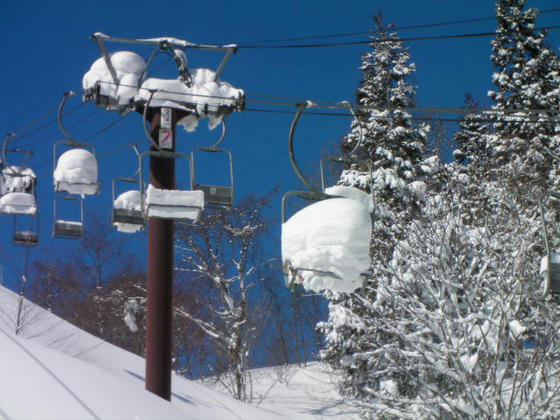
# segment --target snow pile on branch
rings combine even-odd
[[[194,191],[172,190],[167,190],[159,189],[149,185],[146,195],[146,204],[149,217],[155,217],[171,219],[187,219],[196,221],[204,207],[204,192],[199,190]]]
[[[22,214],[33,215],[37,213],[37,207],[35,197],[31,194],[23,192],[12,192],[2,196],[0,199],[0,211],[5,214]]]
[[[224,117],[243,104],[245,92],[241,89],[235,88],[226,82],[215,80],[215,72],[209,69],[202,68],[193,70],[192,79],[192,86],[188,86],[184,81],[177,79],[164,79],[150,78],[144,81],[135,100],[139,102],[148,102],[152,90],[156,91],[149,106],[158,107],[167,107],[192,112],[196,118],[189,116],[183,121],[178,121],[188,131],[194,131],[198,124],[198,119],[209,118],[208,127],[212,129],[219,125]]]
[[[90,69],[83,77],[82,84],[85,92],[91,91],[99,86],[99,93],[110,98],[120,107],[130,104],[133,99],[137,94],[139,85],[144,77],[146,65],[142,57],[133,52],[125,51],[120,51],[109,54],[110,60],[116,74],[118,84],[114,81],[105,61],[103,57],[96,60],[92,65]],[[113,109],[109,105],[107,109]]]
[[[29,192],[36,180],[36,175],[31,168],[24,168],[17,166],[8,166],[2,169],[2,176],[3,180],[2,185],[2,191],[0,191],[3,194],[11,192]]]
[[[141,195],[140,191],[136,190],[130,190],[121,194],[114,200],[113,204],[114,210],[127,210],[131,212],[137,213],[141,213]],[[130,233],[134,233],[143,229],[143,225],[129,223],[117,222],[113,222],[113,226],[115,226],[119,232]]]
[[[294,215],[282,225],[282,255],[284,267],[291,266],[291,270],[295,271],[296,282],[311,290],[318,291],[327,290],[343,292],[351,292],[362,286],[363,280],[362,273],[366,271],[370,263],[369,250],[372,228],[372,224],[369,205],[364,200],[370,196],[357,190],[349,187],[347,191],[337,188],[327,190],[353,198],[334,198],[320,201],[305,208]]]
[[[90,151],[80,148],[76,148],[67,151],[59,157],[56,168],[54,172],[54,184],[57,192],[65,191],[72,194],[89,195],[97,194],[99,190],[99,185],[97,182],[97,161],[94,155]]]

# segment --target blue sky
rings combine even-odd
[[[198,2],[145,1],[125,2],[25,1],[3,0],[0,21],[0,34],[4,48],[0,76],[3,83],[0,104],[0,126],[4,132],[17,131],[58,104],[64,91],[81,88],[81,78],[100,53],[88,36],[97,31],[119,37],[142,37],[171,36],[201,43],[257,42],[261,40],[370,30],[372,16],[382,10],[387,21],[402,26],[493,16],[492,0],[448,1],[438,0],[304,1],[226,1]],[[360,57],[369,47],[358,45],[349,47],[277,50],[273,49],[240,50],[230,61],[221,78],[246,91],[248,98],[256,98],[255,93],[330,101],[352,100],[361,76],[359,69]],[[490,37],[460,40],[420,41],[409,43],[412,58],[417,64],[418,106],[461,107],[465,92],[470,92],[485,105],[490,105],[485,94],[491,88]],[[253,192],[262,193],[281,182],[283,192],[299,185],[290,166],[287,151],[287,137],[291,115],[244,112],[232,115],[228,120],[228,132],[224,145],[234,153],[237,197]],[[131,174],[136,169],[133,154],[128,150],[114,151],[133,141],[145,150],[147,146],[139,115],[129,114],[124,120],[92,140],[100,156],[100,178],[103,183],[102,195],[86,199],[86,209],[108,219],[110,214],[112,178]],[[47,251],[62,256],[76,248],[76,242],[52,239],[52,164],[35,166],[51,158],[53,143],[63,138],[55,123],[15,143],[18,147],[34,149],[31,161],[39,176],[41,244],[31,257],[36,258]],[[304,117],[296,137],[297,160],[312,162],[307,170],[316,171],[323,148],[339,140],[348,128],[349,118]],[[70,131],[77,140],[86,138],[119,117],[88,103],[64,120]],[[402,37],[494,31],[494,21],[403,31]],[[195,144],[209,145],[220,133],[208,131],[202,123],[196,134],[178,133],[179,151],[189,151]],[[11,246],[11,218],[4,217],[0,234],[0,243],[16,264],[23,266],[22,253]],[[188,53],[191,67],[215,67],[221,57],[212,51]],[[136,234],[127,239],[128,246],[143,260],[146,248],[146,234]],[[175,70],[172,62],[157,61],[152,68],[161,67],[154,76],[173,77]],[[544,9],[556,7],[559,3],[548,0],[528,0],[527,5]],[[541,15],[538,27],[558,23],[558,13]],[[559,46],[559,30],[548,35],[552,45]],[[112,43],[111,50],[134,48]],[[68,109],[79,104],[79,97],[68,103]],[[40,125],[56,117],[52,112]],[[15,276],[9,269],[4,269],[6,276]],[[248,103],[250,107],[265,107],[259,104]],[[145,55],[148,50],[134,49]],[[280,210],[275,202],[274,211]]]

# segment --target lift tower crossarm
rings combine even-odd
[[[237,50],[237,44],[216,45],[204,44],[198,44],[172,37],[143,38],[137,39],[114,37],[109,36],[100,32],[96,32],[91,37],[97,44],[103,56],[108,67],[114,82],[118,85],[118,81],[116,77],[116,73],[111,63],[109,55],[104,44],[106,42],[113,42],[146,45],[153,45],[158,49],[192,49],[216,51],[224,51],[225,55],[218,68],[215,75],[215,80],[217,80],[223,71],[229,59]],[[154,56],[153,52],[148,64]]]

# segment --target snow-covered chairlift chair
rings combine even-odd
[[[84,229],[84,213],[83,200],[81,197],[73,195],[67,195],[65,196],[56,196],[54,200],[54,209],[53,216],[54,222],[53,237],[72,239],[79,239],[83,237]],[[60,206],[56,203],[58,202],[61,206],[63,203],[70,207],[74,207],[70,211],[66,208],[65,214],[72,213],[72,217],[60,217]]]
[[[543,295],[545,298],[550,295],[559,298],[560,296],[560,254],[553,252],[550,248],[547,225],[545,220],[542,199],[543,198],[539,197],[539,207],[543,231],[543,235],[545,244],[546,254],[541,260],[540,273],[544,279],[544,290]],[[557,199],[560,199],[560,192],[550,192],[547,194]]]
[[[38,216],[37,218],[38,207],[36,197],[36,176],[32,169],[25,167],[25,162],[32,152],[18,149],[7,149],[8,140],[14,135],[8,134],[3,142],[2,151],[2,158],[3,166],[0,173],[1,181],[0,213],[13,215],[13,244],[20,245],[33,246],[38,244]],[[25,155],[23,163],[17,166],[8,164],[7,153],[21,153]]]
[[[234,193],[234,184],[233,161],[232,155],[229,150],[217,147],[223,142],[226,131],[226,127],[225,120],[222,120],[222,134],[219,140],[213,145],[209,147],[201,146],[194,147],[191,152],[191,190],[203,190],[205,203],[207,205],[223,207],[231,207],[233,203]],[[196,164],[197,160],[196,156],[202,154],[225,155],[228,161],[229,173],[229,181],[220,185],[207,183],[201,183],[196,175]]]
[[[308,188],[308,191],[290,191],[282,197],[282,261],[287,286],[291,288],[298,283],[308,289],[319,291],[327,289],[336,291],[349,292],[363,285],[364,278],[362,274],[369,266],[369,245],[372,229],[370,211],[363,198],[358,200],[353,198],[362,193],[367,201],[370,197],[365,193],[350,187],[343,187],[331,195],[316,190],[303,175],[295,160],[293,148],[293,135],[301,113],[312,104],[308,102],[300,105],[290,128],[289,139],[289,154],[292,165],[297,175]],[[287,219],[286,214],[286,203],[289,197],[298,196],[315,202]],[[340,191],[352,199],[337,195]]]
[[[129,177],[121,177],[115,178],[112,182],[112,211],[111,224],[121,232],[132,233],[145,229],[145,216],[142,210],[142,199],[139,184],[142,178],[139,176],[140,168],[138,167],[134,174]],[[136,145],[131,145],[137,157],[140,156],[138,151]]]
[[[197,221],[204,208],[204,193],[200,190],[183,190],[175,189],[171,190],[159,189],[150,184],[145,192],[143,181],[142,183],[143,169],[143,159],[148,156],[164,159],[171,159],[176,162],[179,159],[184,159],[187,165],[187,185],[190,185],[190,178],[192,163],[190,156],[186,154],[162,150],[159,145],[152,139],[147,123],[147,112],[154,93],[153,91],[144,107],[143,118],[144,131],[154,150],[144,151],[139,157],[139,178],[140,196],[142,201],[141,206],[143,212],[146,219],[150,217],[183,221]]]
[[[58,119],[61,130],[68,140],[56,142],[53,147],[53,160],[54,166],[53,173],[53,177],[55,192],[66,192],[72,194],[78,194],[82,196],[89,195],[94,195],[100,193],[100,184],[98,181],[98,168],[95,150],[94,146],[90,144],[76,141],[69,135],[64,126],[62,119],[64,106],[70,96],[74,95],[74,92],[66,92],[60,104],[58,112]],[[63,152],[60,150],[63,148],[68,149]]]

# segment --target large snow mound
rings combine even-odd
[[[10,192],[29,192],[31,189],[36,179],[36,176],[34,172],[31,168],[23,168],[19,166],[11,165],[2,169],[2,181],[0,185],[0,194],[4,194]]]
[[[297,271],[296,281],[306,288],[315,291],[329,290],[343,292],[352,292],[363,284],[363,273],[370,265],[369,248],[372,229],[371,215],[363,201],[345,198],[332,198],[317,202],[296,213],[282,225],[282,257],[284,266],[288,263]]]
[[[20,214],[33,215],[37,213],[37,206],[35,198],[33,194],[22,192],[12,192],[4,195],[0,198],[0,212],[7,214]]]
[[[149,217],[155,217],[173,219],[184,219],[196,221],[204,207],[204,192],[200,190],[167,190],[155,188],[150,184],[147,190],[146,197],[146,204]]]
[[[58,159],[57,165],[54,172],[54,183],[57,191],[65,191],[72,194],[89,195],[97,194],[99,190],[99,185],[97,181],[98,174],[97,169],[97,161],[93,153],[88,150],[80,148],[74,148],[63,153]]]
[[[244,91],[234,87],[226,82],[214,80],[215,72],[209,69],[201,68],[193,70],[192,77],[192,86],[188,87],[184,81],[177,79],[166,79],[150,78],[144,81],[135,100],[142,102],[148,101],[152,91],[156,91],[149,106],[154,107],[168,107],[188,111],[192,111],[191,105],[195,104],[196,119],[209,118],[208,127],[214,129],[235,107],[242,103],[244,96]],[[179,122],[189,131],[194,131],[197,125],[191,117],[187,117],[188,121],[184,123]]]
[[[96,60],[92,65],[90,69],[83,77],[82,83],[83,88],[86,92],[94,88],[99,85],[101,95],[107,96],[116,102],[117,108],[128,105],[137,94],[139,85],[145,73],[146,65],[142,57],[135,53],[128,51],[120,51],[109,54],[111,63],[115,71],[119,85],[115,84],[110,72],[103,57]]]

